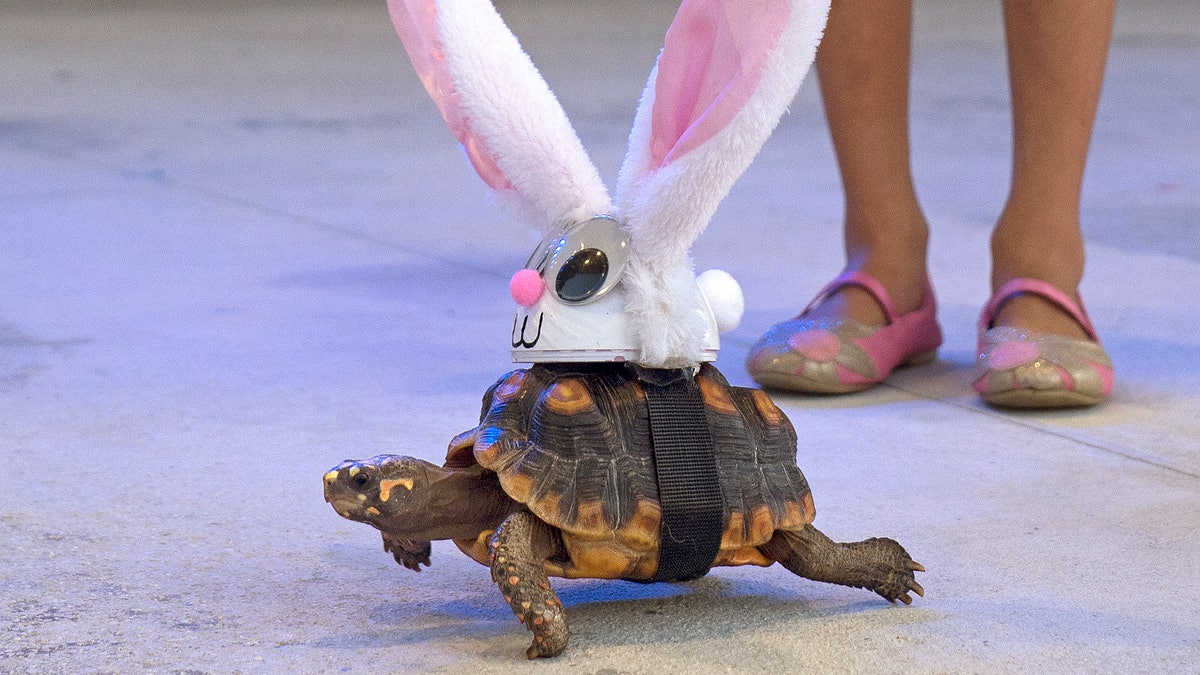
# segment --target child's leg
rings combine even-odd
[[[1004,12],[1013,107],[1013,172],[1010,196],[992,236],[992,290],[1014,277],[1033,277],[1050,283],[1078,300],[1077,289],[1084,269],[1084,249],[1079,220],[1080,197],[1087,152],[1101,86],[1114,13],[1114,0],[1005,0]],[[1084,338],[1083,329],[1054,305],[1035,297],[1020,297],[1004,305],[997,324]]]
[[[748,352],[747,370],[763,386],[810,393],[847,393],[866,389],[884,380],[899,365],[919,363],[928,358],[941,342],[932,295],[927,295],[926,249],[929,231],[915,195],[909,157],[908,100],[912,0],[834,0],[825,34],[816,58],[825,110],[843,181],[845,200],[844,237],[848,271],[860,272],[802,316],[772,326]],[[891,322],[882,306],[890,304]]]
[[[823,100],[845,190],[845,244],[849,268],[862,270],[878,278],[891,294],[898,311],[903,314],[919,306],[925,286],[928,227],[918,204],[910,168],[908,114],[908,101],[911,30],[911,0],[835,0],[817,60]],[[812,312],[817,316],[851,317],[865,324],[884,324],[883,312],[864,290],[851,287],[836,294]]]

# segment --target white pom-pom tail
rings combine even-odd
[[[740,285],[729,273],[718,269],[711,269],[697,276],[697,283],[713,314],[719,332],[723,334],[733,330],[740,324],[744,311],[744,298]]]

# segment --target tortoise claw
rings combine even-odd
[[[391,552],[398,563],[408,569],[419,572],[422,564],[426,566],[431,566],[431,542],[404,539],[390,536],[383,533],[383,547],[386,552]]]
[[[566,640],[547,639],[546,637],[538,636],[533,641],[527,649],[525,653],[527,659],[532,660],[540,658],[553,658],[562,654],[566,647]]]
[[[894,604],[898,601],[906,605],[911,605],[913,601],[912,596],[908,593],[912,592],[921,597],[924,597],[924,588],[914,579],[910,579],[907,584],[907,588],[902,591],[893,597],[883,596]],[[917,564],[913,563],[917,567],[921,567]],[[923,569],[915,571],[924,571]]]
[[[915,561],[909,561],[909,567],[912,571],[919,572],[927,572],[923,565]]]

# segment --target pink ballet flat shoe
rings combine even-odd
[[[897,367],[932,361],[942,341],[942,333],[936,319],[936,305],[932,288],[928,283],[921,306],[913,312],[898,316],[889,294],[878,280],[864,272],[846,272],[827,285],[798,317],[771,327],[751,350],[747,360],[747,369],[754,380],[765,387],[805,393],[838,394],[861,391],[880,383]],[[886,325],[867,325],[848,319],[839,320],[806,318],[806,314],[832,293],[845,286],[858,286],[870,293],[883,310],[887,321]]]
[[[1100,344],[1096,333],[1084,309],[1063,292],[1046,282],[1028,278],[1017,278],[1008,282],[991,297],[980,316],[977,368],[973,386],[988,405],[1023,408],[1060,408],[1093,405],[1107,399],[1112,389],[1114,380],[1111,360]],[[1037,295],[1057,305],[1083,327],[1090,339],[1077,339],[1049,333],[1036,333],[1013,327],[993,325],[1002,305],[1021,293]]]

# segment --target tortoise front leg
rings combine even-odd
[[[412,540],[392,536],[386,533],[382,533],[383,547],[386,552],[391,552],[398,563],[407,568],[419,572],[423,563],[426,567],[431,565],[431,542],[424,540]]]
[[[544,568],[545,561],[562,546],[559,533],[527,511],[519,511],[509,516],[499,527],[489,543],[492,576],[516,616],[535,636],[525,655],[530,659],[558,656],[565,650],[569,639],[569,630],[561,602],[551,587]]]
[[[898,600],[911,605],[910,591],[922,596],[925,590],[915,581],[914,572],[924,571],[923,566],[913,560],[900,544],[888,538],[872,538],[861,542],[847,543],[834,542],[810,524],[796,531],[777,531],[770,541],[760,547],[763,552],[794,573],[809,579],[872,590],[891,602]]]

